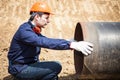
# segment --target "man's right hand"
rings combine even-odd
[[[93,44],[89,42],[84,41],[80,41],[78,42],[71,42],[70,48],[74,49],[78,51],[81,51],[84,55],[88,55],[92,53],[93,49]]]

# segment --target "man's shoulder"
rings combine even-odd
[[[20,27],[23,26],[30,26],[29,22],[25,22],[21,24]]]
[[[30,26],[29,22],[24,22],[24,23],[20,25],[20,29],[31,29],[31,24]]]

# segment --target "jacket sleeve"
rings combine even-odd
[[[19,31],[19,37],[21,38],[19,38],[22,43],[34,46],[38,46],[42,48],[45,48],[59,50],[65,50],[70,49],[70,42],[63,39],[58,39],[48,38],[44,36],[35,34],[32,30],[31,28],[31,30],[27,29],[22,29],[20,30]]]

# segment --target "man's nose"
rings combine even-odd
[[[48,19],[47,22],[48,23],[51,21]]]

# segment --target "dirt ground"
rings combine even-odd
[[[94,22],[92,21],[99,22],[104,21],[115,22],[119,22],[120,20],[120,0],[41,0],[42,1],[46,1],[51,7],[55,15],[52,15],[50,18],[51,23],[49,23],[45,29],[42,32],[45,36],[53,38],[59,38],[70,39],[74,37],[74,32],[77,22]],[[13,79],[7,71],[8,65],[7,55],[12,37],[19,26],[21,24],[29,19],[29,12],[30,8],[34,2],[39,1],[39,0],[0,0],[0,19],[1,23],[0,28],[0,80],[11,80]],[[75,73],[73,57],[73,51],[69,50],[62,51],[58,51],[46,49],[42,49],[41,55],[40,56],[40,60],[44,61],[45,60],[53,61],[51,60],[60,61],[63,67],[62,71],[59,75],[60,79],[63,80],[80,80],[79,76],[74,75]]]

